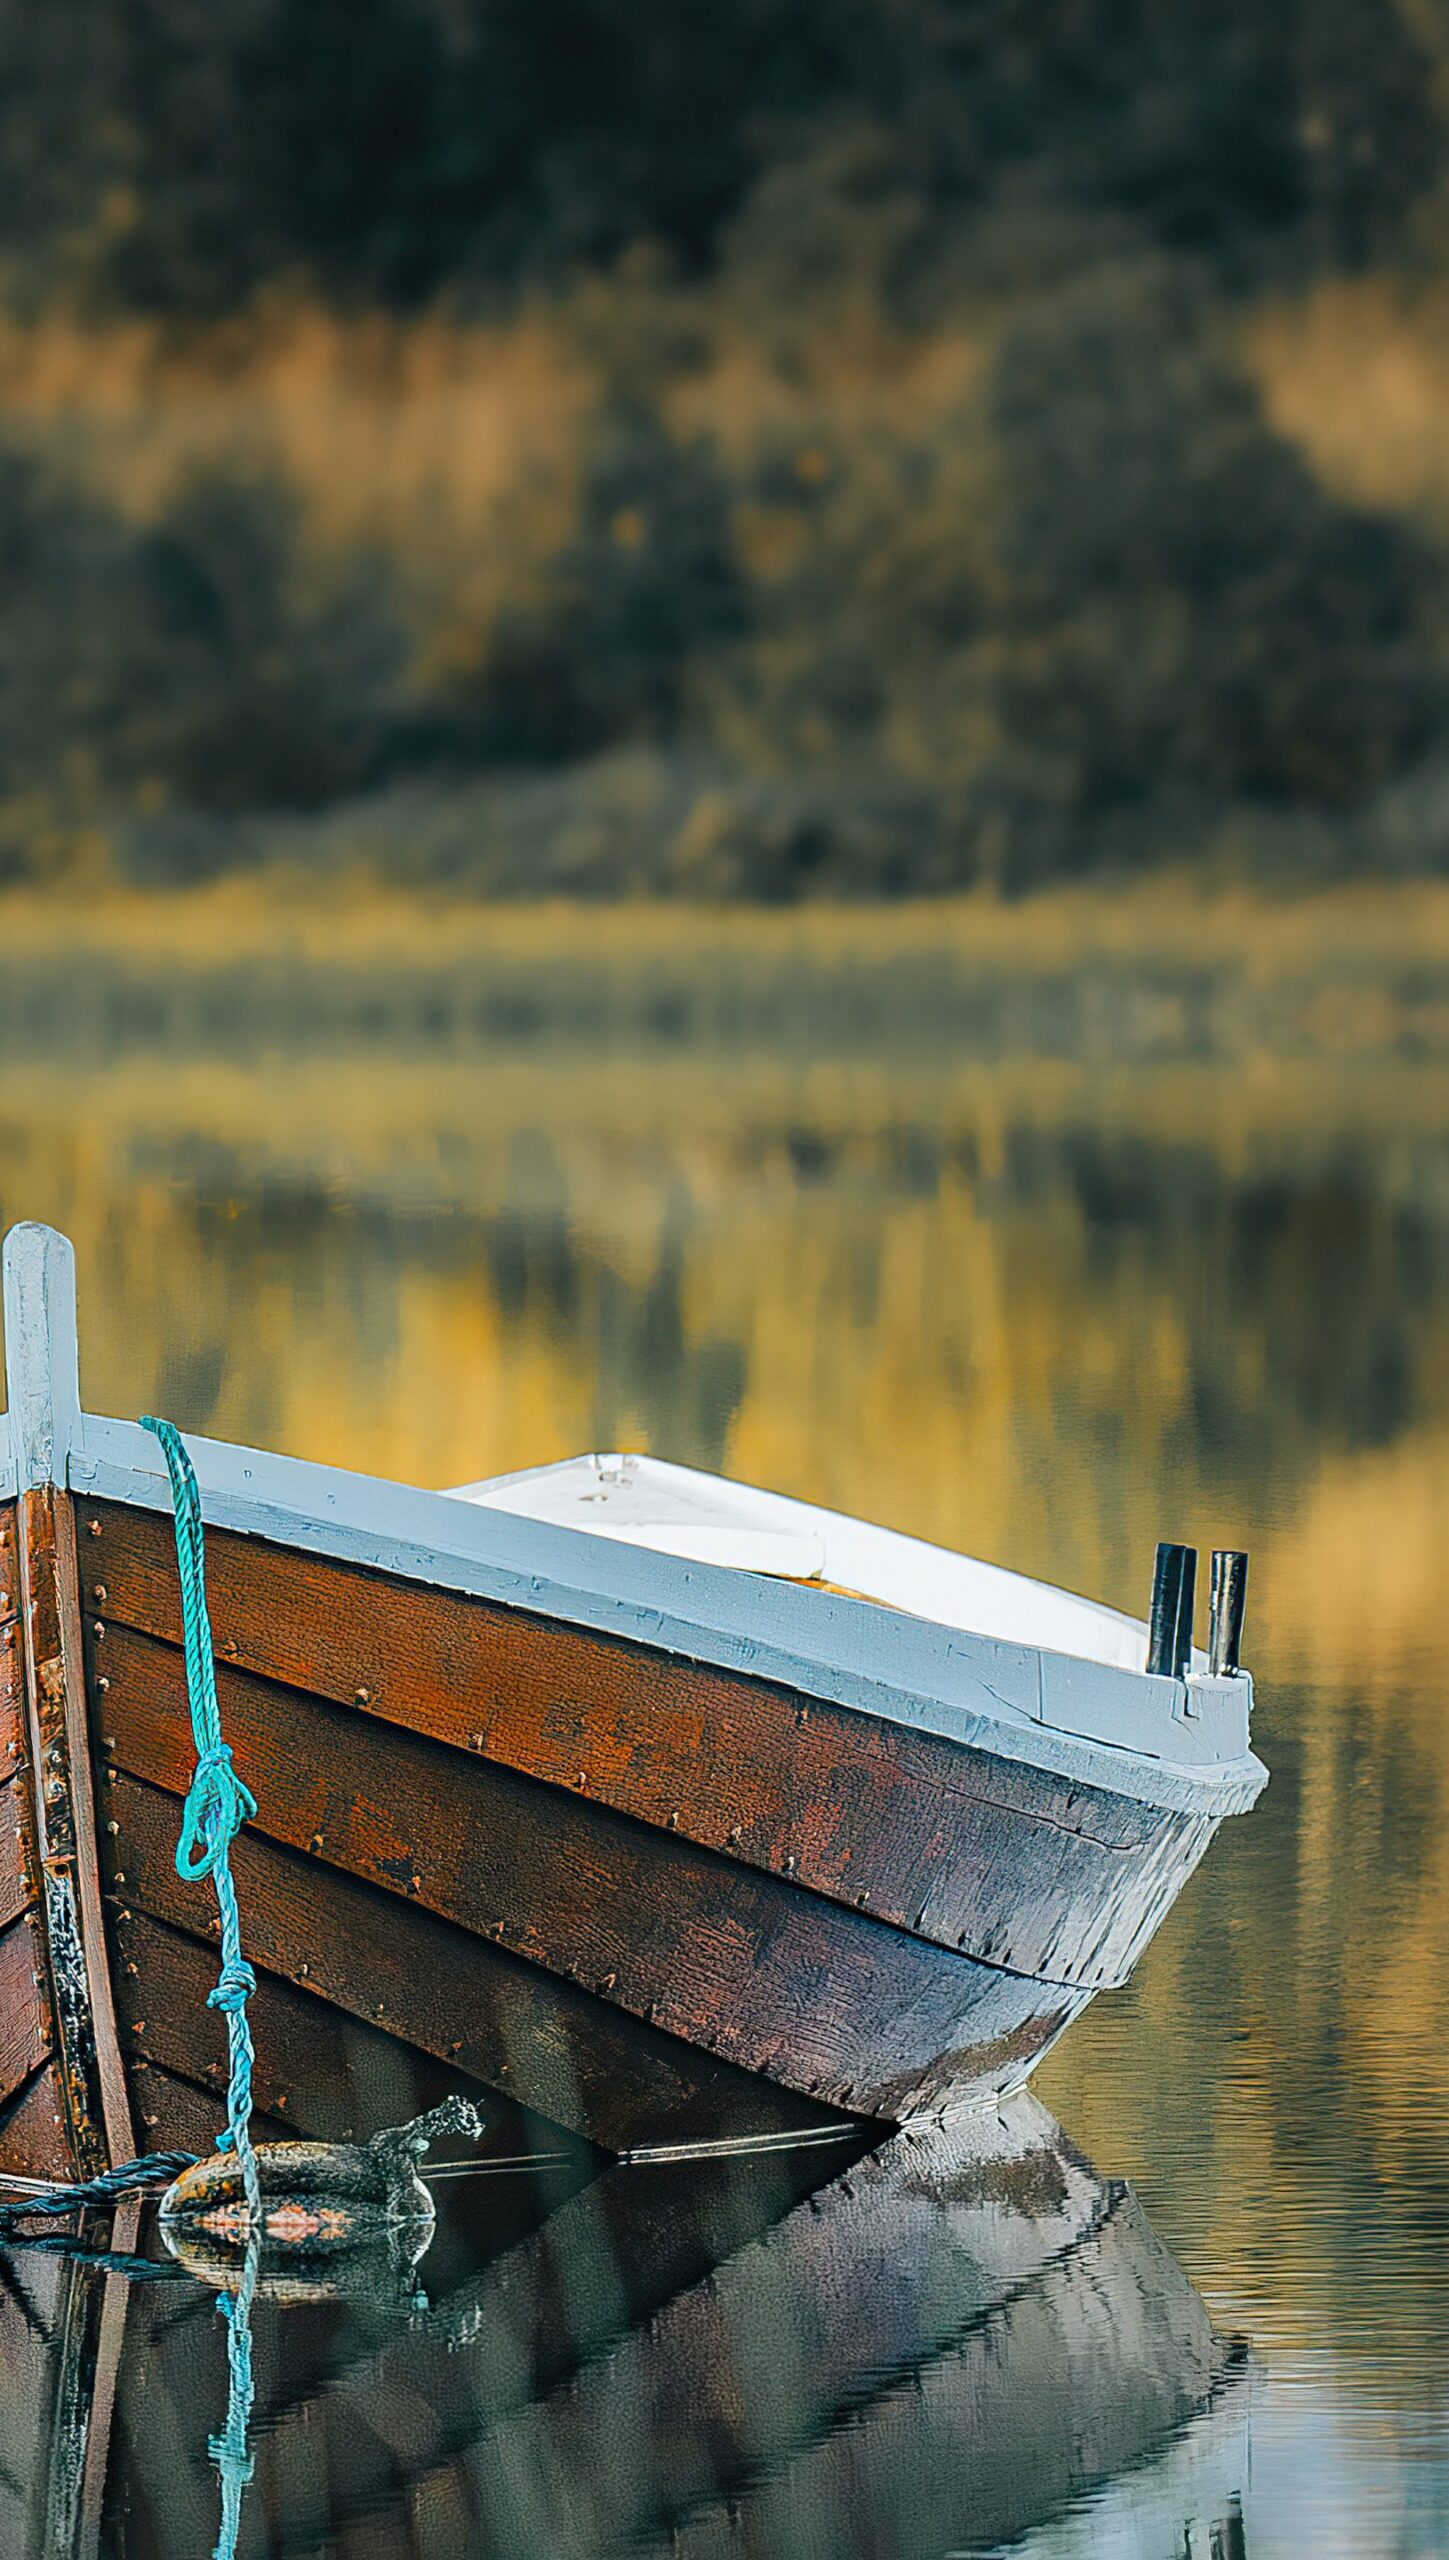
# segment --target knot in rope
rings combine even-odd
[[[256,1975],[248,1961],[240,1958],[224,1964],[217,1984],[208,1996],[207,2006],[229,2015],[243,2010],[256,1988]]]
[[[175,1866],[183,1881],[213,1880],[220,1923],[221,1976],[207,2003],[226,2016],[229,2054],[228,2123],[218,2148],[235,2150],[253,2225],[261,2220],[260,2182],[250,2137],[254,2052],[245,2009],[256,1979],[242,1952],[239,1906],[230,1869],[230,1846],[244,1823],[258,1811],[255,1800],[236,1773],[222,1733],[204,1577],[204,1530],[196,1476],[178,1431],[169,1421],[145,1415],[141,1425],[158,1439],[165,1457],[172,1494],[189,1705],[197,1762],[184,1810]]]
[[[218,1740],[201,1749],[183,1813],[181,1834],[175,1860],[178,1875],[185,1881],[197,1881],[212,1875],[240,1829],[257,1813],[257,1801],[233,1769],[231,1746]]]

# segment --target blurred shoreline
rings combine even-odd
[[[1163,877],[1125,890],[1062,888],[1010,903],[986,895],[875,906],[697,908],[663,903],[485,905],[407,896],[343,878],[327,889],[265,875],[177,893],[14,894],[0,901],[0,1053],[8,1072],[42,1058],[48,1070],[144,1053],[240,1059],[387,1048],[401,1058],[576,1049],[643,1058],[755,1051],[776,1058],[923,1062],[1055,1060],[1098,1068],[1230,1062],[1440,1064],[1449,1052],[1449,883],[1345,887],[1290,899],[1201,889]]]

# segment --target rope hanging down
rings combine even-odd
[[[229,2050],[228,2124],[218,2147],[235,2149],[251,2220],[260,2222],[262,2199],[250,2134],[254,2054],[246,2007],[257,1981],[242,1952],[239,1908],[229,1862],[230,1845],[245,1822],[257,1812],[256,1801],[234,1771],[231,1752],[222,1735],[204,1580],[204,1532],[196,1477],[179,1433],[169,1421],[143,1415],[141,1424],[159,1440],[170,1478],[182,1603],[187,1684],[197,1763],[184,1810],[175,1868],[184,1881],[212,1878],[220,1919],[221,1973],[207,2004],[226,2016]]]

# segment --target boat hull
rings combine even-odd
[[[210,1532],[208,1579],[223,1725],[259,1810],[233,1851],[248,1950],[257,1972],[258,2103],[276,2127],[336,2139],[417,2110],[450,2086],[491,2091],[610,2150],[849,2119],[893,2123],[949,2109],[1018,2083],[1100,1986],[1122,1979],[1213,1836],[1213,1820],[1141,1802],[764,1681],[257,1536]],[[192,1759],[170,1522],[143,1506],[59,1496],[79,1561],[85,1689],[109,1980],[138,2143],[201,2148],[215,2119],[224,2048],[221,2021],[204,2006],[216,1967],[209,1890],[179,1880],[173,1856]],[[0,2057],[0,2165],[46,2174],[66,2159],[54,2082],[64,2043],[46,2012],[43,1913],[28,1862],[24,1783],[0,1787],[0,1967],[15,1974]],[[10,1681],[10,1762],[25,1776],[18,1680]]]

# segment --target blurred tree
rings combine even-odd
[[[532,762],[577,755],[623,739],[667,736],[687,708],[691,668],[697,658],[744,627],[744,590],[731,553],[726,482],[706,448],[674,442],[650,413],[615,412],[598,423],[587,460],[574,533],[550,566],[541,598],[503,613],[481,640],[462,681],[464,715],[478,741],[494,754]]]
[[[1440,166],[1444,132],[1432,70],[1449,51],[1436,16],[1381,0],[1125,0],[1050,0],[1024,14],[1015,0],[734,0],[728,9],[685,12],[670,0],[62,0],[50,10],[0,0],[0,237],[11,265],[44,283],[60,272],[137,307],[212,311],[278,276],[304,275],[335,297],[412,301],[458,279],[501,285],[606,259],[645,236],[697,267],[758,178],[825,134],[859,124],[884,133],[939,223],[1017,172],[1066,203],[1123,207],[1159,240],[1240,262],[1287,238],[1312,257],[1359,259],[1392,227]]]
[[[1405,525],[1334,500],[1264,421],[1255,396],[1228,358],[1200,293],[1173,268],[1099,273],[1030,308],[1006,335],[993,395],[1001,456],[999,700],[1023,768],[1036,758],[1069,777],[1067,814],[1075,821],[1176,789],[1216,798],[1342,804],[1362,795],[1423,744],[1446,708],[1443,672],[1435,669],[1431,610],[1440,576],[1431,551]]]

